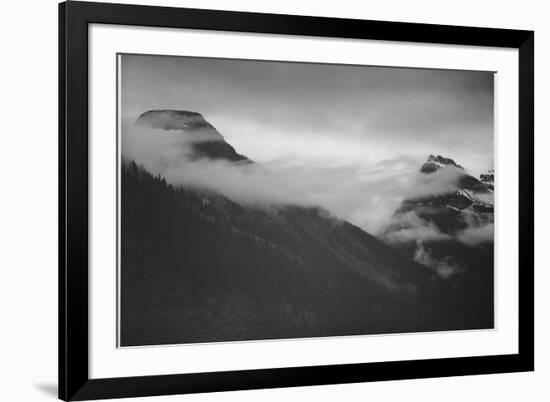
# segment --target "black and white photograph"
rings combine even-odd
[[[431,0],[392,0],[383,2],[291,0],[60,0],[3,2],[3,73],[1,253],[2,344],[0,402],[132,400],[139,402],[366,402],[375,401],[434,402],[547,402],[550,373],[550,277],[547,227],[550,221],[549,158],[550,26],[543,2],[462,1],[457,5]]]
[[[494,203],[495,199],[494,139],[494,72],[486,71],[441,70],[352,65],[131,54],[118,55],[119,84],[119,347],[444,331],[487,330],[495,327]]]

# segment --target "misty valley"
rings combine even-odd
[[[494,171],[475,177],[447,155],[428,155],[418,163],[410,196],[400,200],[390,212],[387,221],[373,233],[330,210],[331,202],[294,201],[291,183],[288,197],[283,197],[284,186],[271,185],[269,168],[240,153],[199,113],[179,110],[148,110],[126,126],[123,138],[120,172],[120,346],[131,346],[393,333],[452,330],[486,329],[494,327]],[[262,203],[242,198],[245,186],[256,180],[260,183],[256,188]],[[140,137],[148,142],[139,150],[132,141]]]

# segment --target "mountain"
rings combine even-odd
[[[220,159],[232,162],[251,163],[250,159],[236,152],[234,148],[226,142],[223,136],[208,122],[204,118],[201,114],[189,111],[167,110],[151,110],[141,114],[136,121],[136,125],[143,127],[168,131],[174,131],[190,141],[192,153],[191,157],[196,159],[201,158]]]
[[[486,185],[489,189],[494,190],[494,170],[492,169],[485,174],[481,174],[480,177],[480,181]]]
[[[430,155],[420,169],[420,174],[427,179],[438,179],[432,175],[445,174],[456,178],[451,189],[405,200],[395,212],[391,223],[382,234],[380,238],[417,262],[429,266],[442,278],[446,278],[454,284],[452,292],[458,301],[470,297],[478,306],[478,314],[487,322],[491,322],[493,317],[494,277],[494,172],[476,178],[466,173],[464,168],[448,157]]]
[[[460,296],[453,291],[455,284],[436,275],[432,268],[348,222],[336,218],[321,208],[284,205],[257,207],[239,204],[216,192],[168,184],[162,176],[154,176],[134,161],[124,160],[121,170],[121,340],[122,346],[245,340],[410,332],[492,327],[493,322],[478,312],[478,304],[468,289]],[[139,117],[137,124],[162,130],[175,130],[183,135],[207,136],[206,142],[226,143],[224,137],[213,139],[217,131],[198,114],[193,112],[153,111]],[[210,153],[200,158],[221,159],[238,164],[249,158],[231,161],[223,154]]]
[[[455,161],[449,158],[446,158],[440,155],[435,156],[433,155],[429,155],[428,159],[421,167],[420,171],[427,174],[435,172],[442,168],[447,167],[453,167],[464,171],[463,167],[455,163]]]
[[[432,229],[434,237],[440,235],[438,240],[446,240],[466,234],[465,231],[492,225],[494,221],[494,170],[489,174],[480,176],[480,180],[466,173],[463,167],[455,163],[452,159],[443,157],[430,155],[420,169],[421,175],[430,179],[438,180],[433,176],[444,171],[453,172],[454,181],[453,185],[449,190],[430,194],[404,200],[399,208],[395,213],[391,224],[383,234],[383,238],[390,243],[400,243],[400,235],[406,230],[416,228],[420,225]],[[492,236],[488,242],[492,243]]]

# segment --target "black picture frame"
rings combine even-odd
[[[497,373],[534,371],[534,31],[423,24],[267,14],[70,1],[59,5],[59,398],[65,400],[81,400],[282,387]],[[88,25],[92,23],[157,27],[186,28],[221,31],[313,36],[514,48],[519,50],[519,262],[519,345],[517,354],[318,366],[98,379],[90,379],[88,372],[89,363],[88,322],[88,263],[89,259],[88,228]]]

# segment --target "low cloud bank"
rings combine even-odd
[[[475,227],[471,227],[459,233],[457,237],[460,241],[467,245],[474,246],[486,242],[493,241],[494,237],[494,223],[490,223],[483,226]]]
[[[348,221],[375,235],[382,235],[386,241],[396,244],[405,244],[411,242],[416,245],[413,258],[417,262],[432,268],[441,278],[450,278],[464,270],[451,257],[433,258],[429,245],[439,241],[457,240],[468,246],[474,246],[493,239],[494,227],[492,221],[467,210],[460,212],[468,228],[452,236],[442,232],[432,223],[420,218],[413,210],[395,215],[403,200],[418,198],[436,193],[444,193],[456,189],[456,182],[462,172],[452,168],[444,168],[428,175],[419,173],[419,167],[422,162],[408,155],[397,155],[373,162],[352,163],[340,158],[323,157],[322,146],[318,158],[299,158],[299,148],[296,154],[261,163],[237,163],[219,159],[196,158],[193,152],[194,143],[203,141],[204,136],[180,130],[165,130],[133,125],[133,121],[124,121],[122,133],[122,154],[124,158],[133,160],[155,175],[160,174],[171,184],[217,191],[237,203],[259,207],[288,204],[293,205],[322,207],[331,215]],[[205,136],[210,140],[223,141],[223,137]],[[213,127],[207,128],[219,135]],[[328,150],[325,155],[335,155]],[[253,159],[255,155],[245,155]]]
[[[451,236],[443,233],[432,223],[428,222],[421,218],[413,211],[408,211],[408,212],[401,214],[394,220],[393,224],[395,228],[385,234],[385,238],[392,243],[407,243],[413,241],[435,241],[451,239]]]
[[[436,192],[444,192],[453,189],[458,173],[453,169],[445,169],[430,175],[418,174],[419,162],[398,155],[375,163],[358,164],[305,162],[296,158],[286,159],[259,164],[241,164],[218,160],[192,158],[192,143],[197,141],[197,137],[182,131],[174,130],[167,131],[136,126],[130,121],[123,121],[122,150],[123,157],[134,160],[152,173],[162,175],[170,184],[197,187],[216,191],[241,204],[260,206],[287,204],[322,207],[337,217],[347,220],[373,234],[377,234],[386,227],[395,211],[404,199],[418,197]],[[430,227],[397,234],[403,237],[427,238],[438,235],[430,232]]]
[[[447,279],[460,272],[464,270],[462,267],[454,262],[451,257],[447,257],[441,260],[434,259],[421,241],[417,241],[417,247],[415,251],[414,260],[419,263],[427,266],[434,269],[441,277]]]
[[[492,242],[494,238],[494,224],[489,221],[490,216],[475,217],[473,212],[466,210],[461,212],[461,217],[468,227],[457,233],[451,235],[440,231],[434,224],[419,217],[413,210],[394,216],[390,228],[382,235],[386,241],[395,245],[402,245],[417,244],[414,253],[414,260],[435,270],[441,278],[448,279],[466,269],[461,266],[450,256],[442,258],[433,256],[431,248],[437,246],[437,242],[452,240],[460,242],[469,247],[474,247],[487,242]]]

